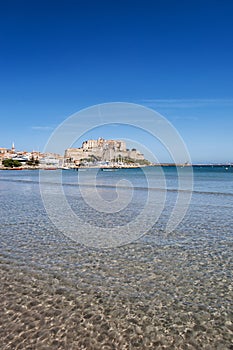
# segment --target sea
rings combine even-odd
[[[233,349],[233,278],[232,274],[233,222],[233,166],[193,166],[193,180],[190,176],[190,167],[178,168],[167,166],[103,171],[94,169],[72,170],[0,170],[0,177],[0,340],[0,350],[13,349],[117,350],[152,349],[217,349],[222,350]],[[172,219],[172,213],[178,207],[178,220]]]

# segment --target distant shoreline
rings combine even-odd
[[[149,167],[189,167],[198,168],[203,167],[208,168],[206,167],[213,168],[229,168],[233,167],[233,164],[226,163],[220,164],[184,164],[164,163],[160,163],[162,164],[143,165],[131,166],[107,167],[89,166],[75,167],[66,168],[68,167],[29,167],[31,166],[23,167],[25,166],[19,167],[10,168],[6,167],[0,167],[0,170],[13,170],[17,171],[22,170],[70,170],[89,169],[100,169],[105,170],[110,169],[114,170],[127,169],[133,169]]]

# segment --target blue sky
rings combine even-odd
[[[232,43],[233,31],[233,2],[229,0],[194,0],[184,1],[176,0],[132,1],[128,0],[108,1],[51,0],[19,1],[0,1],[0,115],[1,119],[0,138],[0,147],[9,147],[14,140],[17,149],[37,149],[42,150],[51,132],[70,115],[84,108],[97,104],[118,101],[141,104],[154,109],[163,115],[175,126],[187,145],[193,162],[233,162],[233,47]],[[109,128],[87,132],[86,137],[95,137],[102,136],[110,138],[129,133],[128,137],[132,139],[141,137],[140,142],[151,148],[156,147],[148,141],[145,135],[139,135],[133,130],[126,130],[114,128]],[[166,156],[160,153],[161,161],[167,161]]]

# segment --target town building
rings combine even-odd
[[[26,151],[16,151],[14,144],[15,143],[12,143],[12,147],[10,149],[1,147],[0,150],[0,165],[3,169],[3,161],[7,159],[17,160],[18,161],[24,166],[36,165],[40,167],[41,168],[45,168],[51,166],[58,168],[63,166],[63,156],[53,153],[42,153],[38,151],[34,151],[30,152]]]

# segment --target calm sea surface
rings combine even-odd
[[[232,259],[233,237],[233,168],[203,167],[194,168],[194,188],[189,208],[183,220],[171,234],[165,234],[165,228],[177,198],[178,180],[175,168],[167,167],[163,169],[166,182],[164,187],[161,174],[157,168],[148,169],[151,180],[149,188],[144,172],[139,169],[123,169],[112,172],[98,171],[96,179],[97,189],[100,196],[110,203],[117,197],[116,185],[121,180],[127,180],[134,188],[131,201],[126,208],[115,213],[104,213],[92,208],[83,200],[79,188],[78,172],[70,170],[60,172],[67,201],[75,214],[86,223],[93,225],[93,233],[98,226],[110,229],[118,225],[123,226],[137,217],[145,204],[149,192],[157,193],[166,191],[165,206],[158,220],[146,234],[126,245],[109,249],[97,249],[71,240],[52,223],[47,214],[40,195],[38,171],[0,171],[0,282],[1,299],[0,308],[0,349],[85,349],[89,350],[154,349],[233,349],[233,325],[232,308],[233,292]],[[44,171],[45,187],[56,205],[57,171]],[[81,179],[85,188],[94,189],[92,170],[82,171]],[[124,184],[119,190],[125,193],[131,189]],[[185,179],[187,169],[183,168],[181,171]],[[60,216],[66,221],[65,213],[61,211]]]

